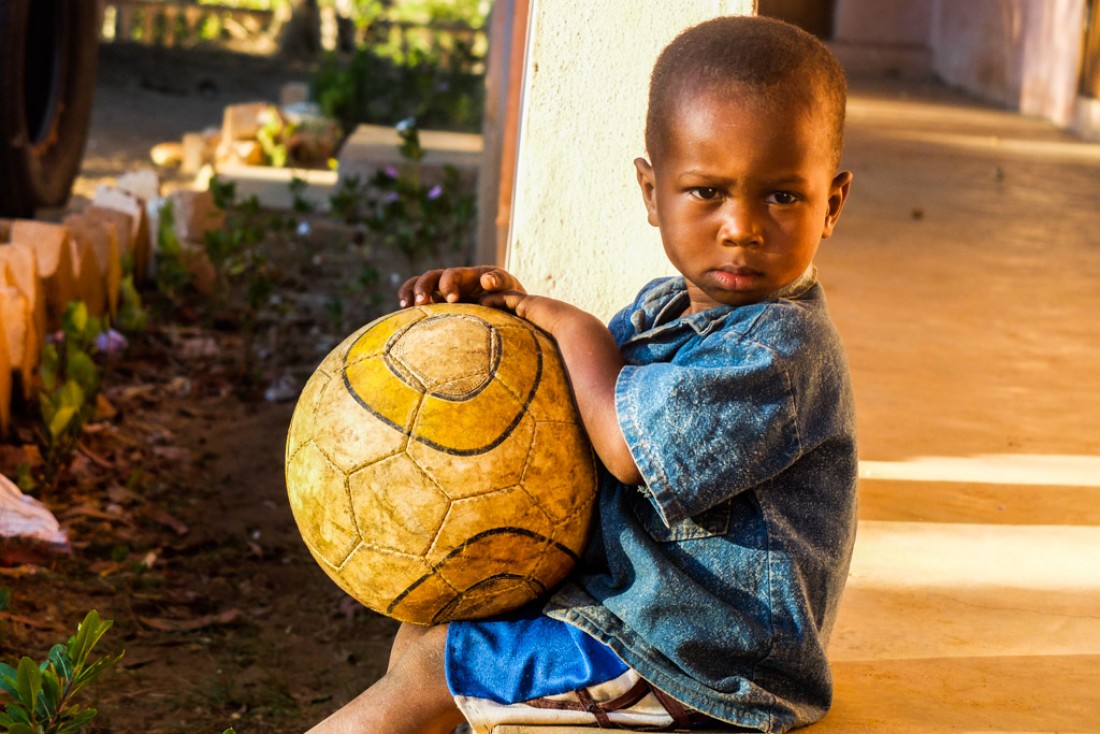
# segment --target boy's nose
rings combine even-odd
[[[723,208],[719,237],[721,244],[728,246],[755,246],[761,243],[761,233],[759,225],[759,219],[750,205],[730,199]]]

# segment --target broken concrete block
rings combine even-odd
[[[232,162],[248,165],[256,166],[264,164],[265,158],[262,146],[258,141],[247,140],[249,141],[237,141],[232,144],[231,153],[231,158]]]
[[[69,302],[76,297],[76,287],[72,262],[72,250],[69,244],[71,236],[67,228],[61,225],[29,220],[15,220],[12,225],[12,243],[21,243],[30,247],[35,254],[38,276],[41,280],[45,298],[46,332],[56,330],[60,325],[60,318]]]
[[[310,87],[308,83],[304,82],[287,82],[280,87],[279,100],[280,106],[286,107],[308,102],[310,97]]]
[[[224,183],[232,183],[235,187],[237,198],[242,201],[255,196],[262,207],[274,209],[291,209],[294,204],[294,196],[289,185],[296,178],[306,182],[306,186],[298,195],[313,206],[315,211],[324,212],[330,208],[332,195],[337,191],[337,172],[329,170],[310,170],[229,164],[218,168],[217,179]]]
[[[0,285],[0,311],[3,315],[2,323],[10,365],[12,369],[20,369],[27,357],[26,353],[28,330],[33,329],[33,325],[28,322],[27,316],[26,301],[18,289],[13,286]]]
[[[212,162],[213,157],[207,143],[207,137],[201,133],[187,133],[182,136],[180,163],[180,170],[182,174],[192,175],[198,172],[205,163]]]
[[[171,142],[164,142],[153,146],[150,151],[150,158],[155,165],[163,167],[170,167],[182,165],[184,158],[184,147],[181,143]]]
[[[42,281],[39,275],[36,256],[30,245],[11,243],[0,247],[0,274],[4,275],[4,285],[13,286],[20,290],[26,300],[32,330],[36,340],[35,344],[31,347],[33,355],[37,355],[38,348],[46,333],[46,315],[45,298]]]
[[[233,144],[238,141],[245,140],[255,140],[257,134],[266,120],[266,116],[273,105],[266,102],[253,102],[226,106],[224,111],[220,143],[217,150],[217,158],[220,160],[234,155]]]
[[[150,169],[137,169],[124,174],[117,179],[115,188],[131,195],[145,203],[153,201],[160,197],[160,181],[156,172]]]
[[[45,298],[41,280],[38,275],[35,253],[27,246],[19,244],[0,245],[0,284],[16,288],[23,297],[24,307],[24,321],[26,325],[24,355],[23,363],[17,366],[21,369],[24,398],[31,398],[34,373],[37,367],[41,346],[45,338],[46,330]]]
[[[223,140],[228,141],[234,141],[255,138],[256,134],[266,121],[266,117],[272,105],[267,102],[254,102],[231,105],[227,106],[224,111],[222,132]]]
[[[102,186],[97,187],[93,202],[93,207],[111,209],[129,215],[131,224],[130,251],[133,259],[133,271],[136,283],[141,284],[148,278],[151,254],[151,236],[148,218],[144,202],[120,189]]]
[[[203,243],[206,232],[220,230],[225,224],[225,213],[215,205],[213,193],[209,191],[178,190],[170,195],[168,199],[172,206],[175,234],[180,242]]]
[[[88,243],[95,255],[100,275],[104,285],[107,310],[112,319],[117,316],[117,312],[122,269],[117,236],[115,228],[82,213],[69,215],[64,221],[75,239],[82,240]]]
[[[81,214],[89,221],[93,221],[104,227],[114,238],[123,273],[127,272],[128,267],[132,267],[133,259],[133,227],[132,216],[118,210],[94,205],[84,210]]]
[[[100,269],[93,244],[86,238],[73,234],[69,241],[72,253],[71,258],[73,268],[76,297],[85,304],[91,317],[101,318],[107,312],[107,302],[104,279]]]

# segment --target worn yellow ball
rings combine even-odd
[[[427,624],[482,617],[506,611],[536,599],[564,577],[576,561],[586,539],[596,488],[596,468],[555,343],[531,324],[503,311],[463,304],[408,308],[377,320],[355,332],[325,358],[305,386],[292,418],[287,442],[286,477],[291,508],[305,542],[317,562],[339,586],[369,608],[402,621]]]

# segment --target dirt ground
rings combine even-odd
[[[50,502],[75,546],[72,557],[0,568],[0,586],[12,590],[8,610],[0,613],[0,659],[15,662],[23,654],[42,660],[51,645],[71,635],[86,611],[93,608],[115,623],[101,645],[105,653],[125,650],[124,660],[90,689],[83,702],[100,709],[91,732],[221,732],[232,725],[239,733],[303,731],[369,685],[383,670],[395,624],[355,604],[324,575],[301,542],[285,498],[282,451],[294,401],[268,402],[261,395],[266,383],[245,390],[234,378],[230,356],[240,345],[233,332],[157,323],[103,379],[111,414],[97,417],[74,466],[80,488],[62,488]],[[281,82],[308,79],[309,69],[258,56],[186,53],[108,46],[102,48],[96,107],[84,167],[69,208],[83,207],[98,185],[136,167],[148,166],[152,145],[220,123],[222,107],[235,101],[276,100]],[[312,311],[290,312],[286,318],[298,334],[262,349],[264,381],[287,374],[298,387],[339,335]],[[310,256],[291,286],[304,301],[320,302],[348,268],[343,235],[318,221],[305,248]],[[347,323],[379,309],[363,292],[363,303],[348,306]],[[0,469],[12,476],[21,455],[11,447],[0,453]],[[162,171],[167,189],[187,182],[171,171]]]

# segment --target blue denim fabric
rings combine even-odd
[[[724,306],[680,318],[688,299],[682,277],[654,280],[609,324],[627,362],[615,389],[620,426],[646,484],[627,487],[604,472],[595,534],[577,571],[550,601],[544,612],[577,626],[607,645],[646,679],[690,707],[726,722],[778,733],[820,719],[831,705],[832,683],[825,649],[847,573],[855,534],[857,463],[852,395],[842,345],[828,315],[822,288],[809,278],[796,292],[741,307]]]

